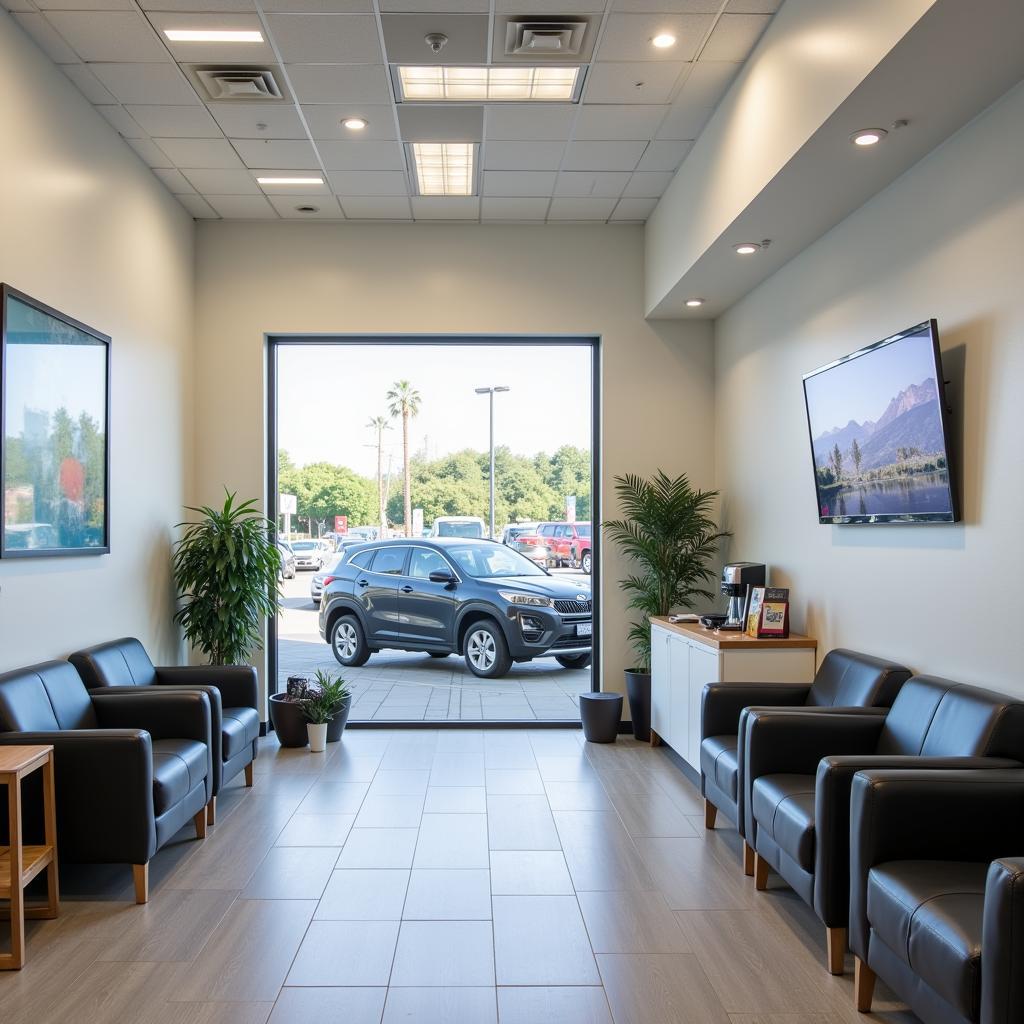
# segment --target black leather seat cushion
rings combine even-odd
[[[869,872],[867,891],[867,912],[872,931],[918,976],[968,1019],[980,1019],[982,921],[988,864],[932,861],[901,861],[878,865]]]
[[[700,755],[702,772],[706,778],[710,778],[721,791],[728,794],[735,800],[738,795],[738,759],[737,754],[738,736],[726,734],[706,738],[702,741]]]
[[[223,708],[222,733],[222,759],[228,761],[240,753],[258,737],[260,725],[259,715],[254,709],[246,707]]]
[[[762,776],[756,779],[752,791],[752,811],[759,828],[763,828],[776,844],[806,871],[814,871],[815,847],[815,777],[806,775],[777,774]]]
[[[207,770],[207,749],[204,744],[195,741],[179,739],[153,740],[153,773],[154,809],[157,816],[164,813],[180,801],[205,779]]]

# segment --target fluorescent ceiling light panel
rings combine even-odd
[[[261,185],[323,185],[323,177],[257,177],[257,182]]]
[[[419,194],[423,196],[472,196],[475,191],[475,144],[471,143],[411,143]]]
[[[399,66],[398,73],[403,101],[443,101],[466,102],[495,101],[573,101],[580,72],[580,67],[509,67]]]
[[[163,31],[168,40],[178,42],[262,43],[264,41],[262,33],[257,30],[204,30],[168,29]]]

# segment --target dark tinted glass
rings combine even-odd
[[[396,575],[400,575],[409,549],[403,546],[401,547],[390,547],[378,549],[371,570],[376,573]]]
[[[417,548],[412,553],[408,575],[415,578],[427,579],[432,571],[442,571],[451,572],[451,568],[443,557],[434,550]]]

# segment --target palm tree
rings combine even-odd
[[[386,498],[383,475],[383,432],[391,427],[387,418],[382,415],[370,418],[367,426],[376,431],[377,463],[377,482],[379,502],[379,520],[381,531],[380,535],[382,539],[386,536],[387,529]]]
[[[401,380],[394,383],[386,395],[389,413],[392,418],[401,417],[403,433],[404,505],[404,514],[405,536],[412,537],[411,488],[411,473],[409,447],[409,426],[411,418],[418,414],[422,398],[408,380]]]

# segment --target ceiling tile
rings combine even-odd
[[[726,13],[719,19],[701,55],[702,60],[742,61],[746,59],[771,19],[771,15],[751,14],[730,14]]]
[[[234,139],[230,142],[248,168],[273,168],[319,170],[320,165],[312,144],[307,140],[270,140]]]
[[[456,104],[447,106],[398,104],[397,109],[401,138],[407,142],[480,142],[483,138],[484,106],[468,104]]]
[[[214,210],[222,217],[227,218],[250,219],[277,219],[277,212],[270,204],[267,199],[261,196],[220,196],[208,195],[204,197]]]
[[[679,99],[707,107],[715,107],[722,98],[741,68],[741,63],[729,61],[712,61],[703,59],[690,66],[689,74],[683,79],[679,92]]]
[[[561,172],[556,183],[555,195],[582,197],[590,196],[607,197],[619,197],[630,178],[629,172],[599,172],[577,171],[577,172]]]
[[[372,0],[263,0],[262,5],[263,10],[267,12],[317,13],[373,13],[373,5]]]
[[[411,220],[412,216],[410,204],[408,197],[341,197],[340,202],[346,217],[352,219]]]
[[[206,194],[229,195],[245,195],[260,194],[260,189],[252,174],[245,170],[228,169],[183,168],[181,174],[200,192]]]
[[[406,64],[427,65],[486,64],[488,57],[488,28],[489,20],[487,16],[442,14],[389,14],[382,17],[382,27],[388,62],[392,64]],[[436,54],[425,44],[425,35],[436,32],[449,37],[442,50]]]
[[[132,0],[36,0],[34,6],[41,10],[135,10]],[[31,8],[31,3],[22,3],[14,5],[5,3],[9,10],[22,9],[27,9]],[[196,0],[190,0],[193,4]]]
[[[622,197],[610,218],[614,221],[646,221],[657,205],[658,200],[654,198]]]
[[[692,147],[692,142],[678,142],[656,141],[649,144],[636,168],[639,171],[675,171]]]
[[[635,172],[632,176],[624,191],[624,195],[640,197],[660,197],[674,176],[672,172]]]
[[[199,99],[175,64],[122,63],[104,64],[90,64],[90,69],[119,102],[127,104],[199,104]]]
[[[198,105],[129,105],[126,110],[150,136],[159,137],[202,138],[223,138],[221,130],[205,108]]]
[[[646,143],[640,141],[586,142],[569,143],[563,167],[567,170],[588,170],[633,171],[645,150]]]
[[[592,66],[584,87],[584,102],[588,104],[604,103],[609,104],[621,103],[662,104],[668,102],[680,73],[686,65],[681,62],[650,62],[598,63]]]
[[[247,139],[306,139],[306,131],[298,114],[291,104],[275,103],[224,102],[208,104],[208,109],[224,133],[230,138]]]
[[[552,200],[547,220],[596,220],[603,221],[609,218],[617,202],[616,198],[556,198]]]
[[[774,14],[781,5],[782,0],[730,0],[726,11],[735,13]]]
[[[529,0],[525,3],[520,0],[495,0],[495,13],[502,13],[520,15],[551,15],[553,0]],[[558,0],[554,5],[558,15],[584,13],[601,13],[605,7],[604,0]]]
[[[176,11],[185,11],[190,12],[200,9],[204,12],[247,12],[255,10],[254,0],[139,0],[139,5],[143,10],[167,12]],[[57,5],[65,4],[65,0],[48,0]],[[65,5],[71,7],[72,2]],[[81,3],[89,0],[80,0]]]
[[[478,197],[422,197],[418,196],[411,199],[413,216],[418,220],[478,220],[480,211],[480,201]]]
[[[550,197],[553,193],[556,176],[556,172],[520,171],[485,171],[483,175],[483,193],[487,195],[507,197]]]
[[[146,134],[134,119],[127,113],[123,107],[116,105],[97,105],[97,109],[101,114],[121,136],[127,139],[146,139]]]
[[[302,104],[315,104],[319,103],[336,104],[340,98],[345,98],[346,102],[356,104],[362,103],[379,104],[390,103],[391,95],[387,73],[383,65],[292,65],[286,69],[297,97]]]
[[[155,138],[154,142],[166,153],[176,167],[183,168],[230,169],[243,167],[242,162],[226,139]]]
[[[700,14],[717,14],[722,5],[721,0],[613,0],[612,10],[639,13]]]
[[[194,218],[203,219],[216,219],[217,216],[215,212],[203,198],[197,195],[184,194],[175,196],[177,199]]]
[[[173,194],[188,194],[193,193],[195,189],[179,170],[168,168],[153,168],[153,173]]]
[[[373,16],[357,15],[273,14],[266,16],[268,27],[285,63],[381,64],[382,60],[376,21]]]
[[[380,11],[387,13],[425,13],[430,14],[436,11],[441,10],[447,13],[481,13],[485,14],[489,12],[489,0],[379,0]]]
[[[116,103],[117,100],[98,79],[89,68],[83,64],[62,66],[61,69],[65,74],[79,89],[86,99],[95,104],[105,103],[110,104]]]
[[[257,14],[232,13],[154,12],[148,17],[176,61],[209,64],[256,64],[277,61],[274,52],[268,41],[254,43],[177,42],[166,39],[165,31],[173,29],[253,31],[263,31],[263,26]]]
[[[492,104],[485,109],[485,131],[487,140],[564,140],[568,137],[577,109],[577,105],[563,104],[542,105],[512,104]]]
[[[566,147],[564,142],[525,142],[491,141],[484,146],[483,165],[487,170],[558,170]]]
[[[405,173],[397,171],[334,171],[327,174],[333,190],[341,195],[352,196],[403,196],[408,194],[408,185]]]
[[[671,111],[657,133],[656,138],[660,140],[695,140],[714,111],[713,107],[694,107],[683,100],[672,107]]]
[[[59,64],[75,64],[79,62],[79,57],[76,53],[42,15],[37,13],[14,13],[13,18],[18,24],[36,43],[53,62]]]
[[[281,217],[289,219],[322,220],[343,220],[343,214],[336,198],[332,194],[313,198],[270,196],[269,200]],[[301,206],[312,206],[316,208],[315,212],[300,212],[297,208]]]
[[[668,15],[670,14],[614,14],[609,17],[597,54],[597,60],[656,61],[692,61],[713,23],[713,16],[704,14]],[[670,33],[676,37],[676,45],[661,50],[653,46],[651,40],[660,33]]]
[[[374,142],[322,141],[316,144],[327,170],[405,170],[406,164],[401,145],[397,142]]]
[[[72,48],[86,61],[141,62],[168,62],[170,58],[153,29],[142,15],[136,12],[120,12],[51,11],[47,15],[48,20]]]
[[[481,216],[482,220],[521,221],[543,221],[546,217],[549,200],[545,198],[505,198],[483,197],[481,207]]]
[[[350,139],[384,141],[397,139],[393,108],[389,105],[362,104],[354,103],[349,105],[329,104],[307,104],[301,108],[313,139],[326,141]],[[354,116],[362,117],[368,122],[367,127],[357,133],[343,128],[341,124],[343,119]]]
[[[171,159],[152,141],[148,139],[126,139],[127,143],[131,146],[144,162],[151,167],[159,167],[168,168],[173,166]]]
[[[649,105],[627,104],[623,105],[586,105],[580,108],[574,134],[575,140],[648,140],[653,137],[662,119],[669,109],[669,105]]]

